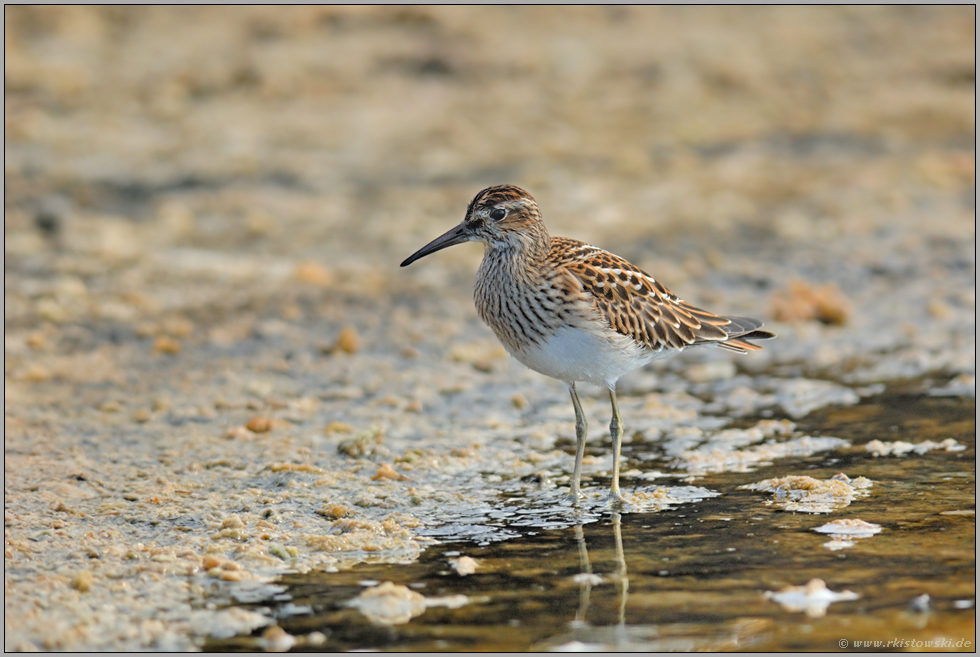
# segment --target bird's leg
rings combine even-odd
[[[619,609],[619,627],[625,627],[625,613],[629,584],[627,569],[622,539],[621,516],[619,512],[614,512],[612,516],[616,553],[617,569],[621,587],[621,593]]]
[[[578,547],[580,559],[580,570],[582,574],[592,574],[592,567],[589,558],[587,547],[585,542],[583,529],[581,524],[577,524],[575,528],[575,536]],[[575,619],[577,621],[585,621],[590,599],[592,584],[590,580],[586,579],[581,585],[579,607]]]
[[[585,415],[581,406],[574,382],[569,384],[569,388],[576,416],[576,437],[577,441],[576,456],[570,492],[570,498],[573,502],[577,502],[583,496],[580,489],[580,483],[582,463],[584,455],[586,436],[588,427]]]
[[[612,409],[612,418],[610,424],[610,432],[613,445],[613,474],[610,493],[610,497],[620,502],[625,503],[627,502],[620,492],[619,484],[620,464],[620,458],[622,439],[622,424],[614,385],[609,390]]]

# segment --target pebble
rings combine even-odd
[[[391,464],[387,463],[383,463],[378,469],[375,475],[370,478],[376,481],[382,479],[389,479],[403,481],[409,480],[409,478],[394,470]]]
[[[774,294],[771,304],[772,315],[778,321],[790,323],[814,320],[830,325],[842,325],[848,322],[851,306],[837,285],[833,283],[822,285],[814,285],[801,280],[794,280],[789,283],[788,289]]]
[[[83,593],[89,592],[94,583],[94,579],[91,573],[85,569],[75,574],[71,582],[71,587]]]
[[[294,273],[294,276],[298,281],[319,287],[326,288],[331,287],[335,282],[335,276],[324,266],[315,262],[309,261],[298,264]]]
[[[269,652],[287,652],[297,644],[297,639],[278,626],[274,625],[264,630],[258,643],[265,650]]]
[[[175,355],[180,353],[182,346],[180,342],[168,336],[158,336],[154,342],[153,349],[157,352],[170,355]]]
[[[254,433],[263,433],[271,431],[275,427],[275,422],[272,418],[264,417],[256,417],[246,422],[245,427],[250,431]]]
[[[360,338],[356,330],[352,327],[348,326],[341,331],[334,345],[335,349],[348,354],[353,354],[360,350]]]
[[[468,556],[462,556],[450,560],[450,563],[454,570],[461,576],[465,576],[473,574],[477,571],[479,565],[478,561]]]
[[[421,615],[426,609],[425,597],[403,585],[397,585],[391,582],[384,582],[376,586],[366,589],[347,604],[358,610],[373,623],[379,625],[395,625],[407,623],[411,618]]]

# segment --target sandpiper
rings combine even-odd
[[[576,240],[549,236],[536,201],[528,192],[509,184],[484,188],[470,203],[462,222],[400,263],[403,267],[444,248],[469,241],[483,242],[486,251],[475,280],[474,299],[480,317],[488,324],[510,354],[531,369],[567,383],[575,412],[577,445],[570,495],[573,500],[581,498],[580,478],[588,425],[576,389],[576,382],[584,381],[607,386],[612,407],[610,430],[613,447],[613,470],[610,494],[615,501],[626,502],[619,489],[622,424],[616,396],[617,380],[656,358],[671,356],[690,346],[713,345],[740,353],[762,349],[748,340],[773,338],[774,334],[760,330],[762,322],[749,318],[715,315],[684,302],[655,279],[619,256]]]

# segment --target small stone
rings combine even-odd
[[[271,544],[267,549],[270,554],[279,558],[283,560],[288,560],[290,556],[286,549],[282,545],[276,544]]]
[[[379,427],[373,427],[360,433],[354,437],[342,441],[338,446],[338,452],[347,456],[354,458],[373,455],[381,455],[388,454],[389,450],[383,446],[384,436],[384,430]]]
[[[246,580],[248,575],[244,571],[226,570],[222,569],[219,578],[224,581],[240,582]]]
[[[490,373],[493,371],[494,367],[492,362],[488,360],[477,360],[472,363],[472,366],[475,370],[486,373]]]
[[[327,505],[316,511],[317,514],[325,517],[337,519],[347,516],[350,512],[350,511],[347,507],[342,505],[333,504],[331,505]]]
[[[230,427],[223,436],[227,439],[244,439],[251,438],[254,434],[243,426]]]
[[[287,652],[297,643],[296,638],[288,633],[279,626],[274,625],[263,631],[260,641],[265,650],[269,652]]]
[[[319,287],[327,288],[334,284],[335,278],[333,274],[321,264],[312,261],[299,264],[294,273],[294,278],[301,282]]]
[[[170,355],[175,355],[179,353],[182,347],[180,342],[168,336],[159,336],[155,341],[153,347],[154,351]]]
[[[512,396],[511,399],[512,404],[519,410],[522,410],[528,407],[529,403],[527,399],[521,394],[517,393]]]
[[[86,570],[82,570],[75,574],[71,582],[71,587],[81,592],[87,592],[91,589],[94,582],[93,577],[90,572]]]
[[[391,464],[387,463],[383,463],[378,469],[376,474],[371,477],[372,480],[389,479],[404,481],[410,479],[394,470]]]
[[[225,560],[214,555],[209,555],[204,558],[202,562],[202,566],[205,570],[209,571],[213,569],[218,568],[223,564]]]
[[[151,412],[145,408],[141,408],[134,412],[131,417],[134,422],[141,423],[145,423],[151,419]]]
[[[831,283],[821,286],[812,285],[799,279],[790,282],[787,290],[775,293],[772,302],[772,313],[776,320],[787,322],[799,322],[813,320],[830,325],[841,325],[847,322],[850,312],[850,305],[836,284]]]
[[[460,576],[467,576],[475,573],[479,565],[477,561],[468,556],[462,556],[450,561],[452,566]]]
[[[350,354],[357,352],[360,348],[360,340],[357,331],[352,327],[348,326],[343,329],[339,335],[335,344],[335,349]]]
[[[377,586],[365,590],[355,598],[346,604],[351,607],[356,608],[373,623],[379,625],[394,625],[407,623],[414,617],[422,614],[426,608],[426,602],[424,597],[402,585],[397,585],[391,582],[385,582]]]
[[[244,523],[239,516],[235,514],[223,520],[220,527],[223,529],[228,528],[239,528],[244,527]]]
[[[248,421],[245,426],[248,430],[254,433],[263,433],[271,431],[274,425],[274,420],[267,417],[255,417]]]

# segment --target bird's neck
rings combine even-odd
[[[546,259],[551,248],[551,237],[542,225],[533,229],[512,233],[507,240],[485,244],[484,259],[480,268],[483,275],[493,274],[526,279],[539,269]]]

